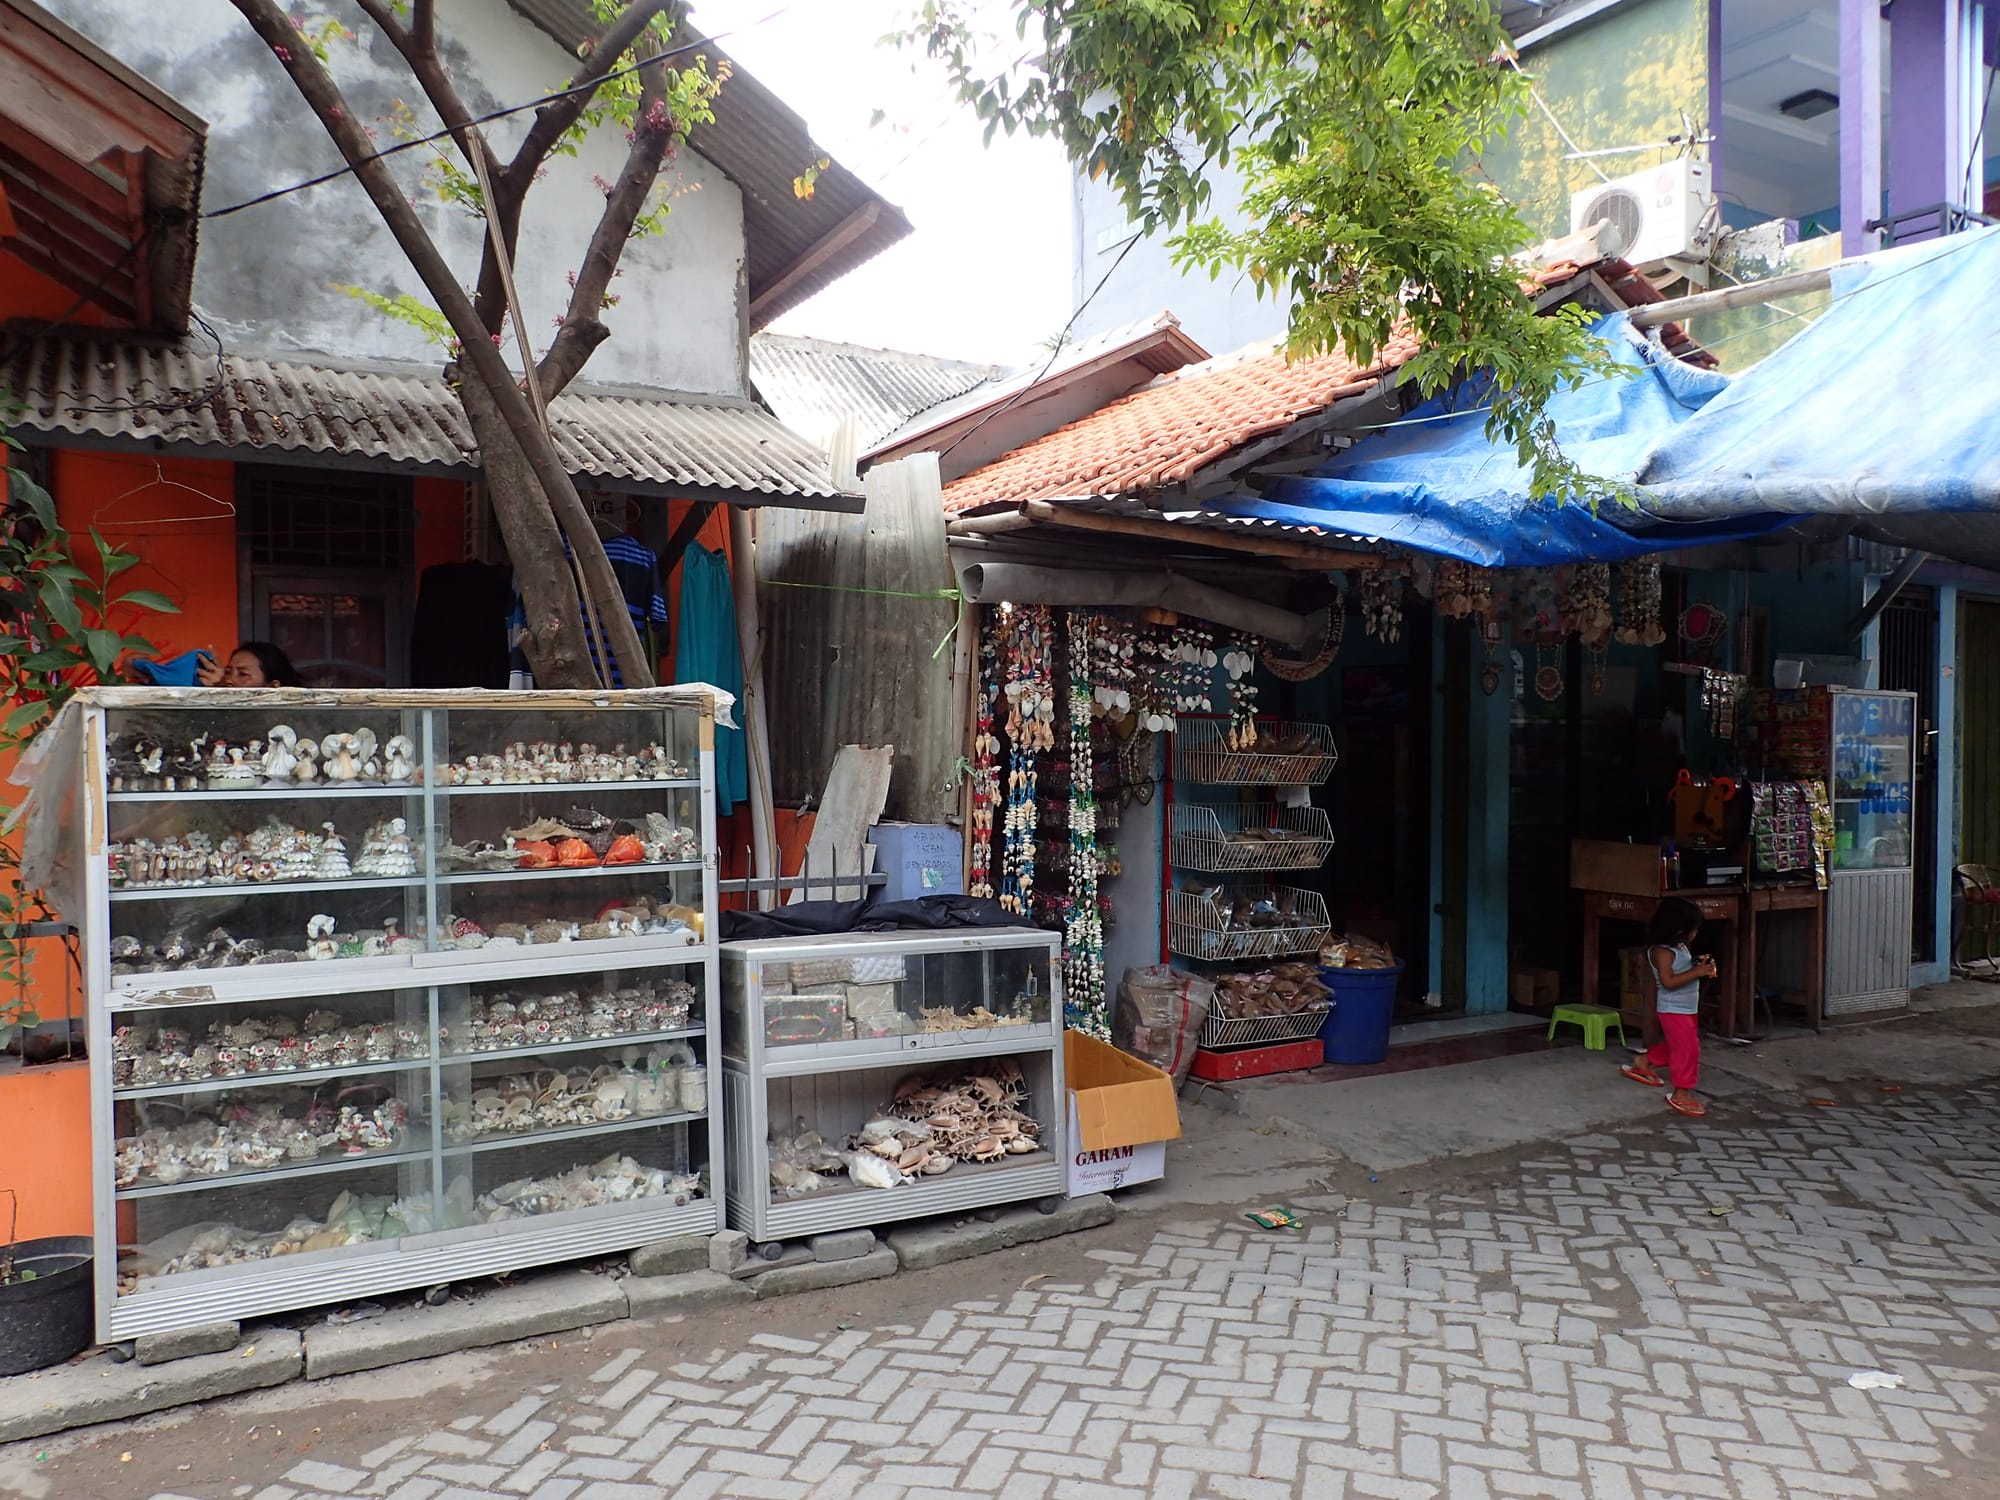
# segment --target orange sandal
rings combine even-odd
[[[1708,1113],[1707,1106],[1700,1099],[1682,1100],[1670,1096],[1667,1101],[1671,1109],[1691,1118],[1702,1118]]]
[[[1664,1086],[1664,1081],[1646,1064],[1642,1062],[1623,1066],[1620,1070],[1623,1076],[1649,1087],[1658,1088]]]

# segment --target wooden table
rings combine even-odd
[[[1809,920],[1805,954],[1805,991],[1808,1020],[1815,1030],[1823,1029],[1825,996],[1826,922],[1825,893],[1811,883],[1754,886],[1748,891],[1747,920],[1742,924],[1740,961],[1749,986],[1756,985],[1759,917],[1770,912],[1806,912]],[[1745,1017],[1754,1024],[1754,1014]]]
[[[1750,892],[1740,887],[1702,887],[1647,895],[1581,890],[1584,901],[1582,998],[1587,1003],[1597,1003],[1601,949],[1600,926],[1606,919],[1648,924],[1662,901],[1671,898],[1686,899],[1700,911],[1706,923],[1728,923],[1730,930],[1726,942],[1706,944],[1697,939],[1695,951],[1710,951],[1717,960],[1719,975],[1714,992],[1717,1032],[1726,1037],[1737,1036],[1750,1011],[1755,968],[1745,958],[1754,956],[1754,948],[1746,949],[1746,931],[1753,925],[1747,918]]]

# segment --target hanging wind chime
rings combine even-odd
[[[1065,1009],[1069,1027],[1107,1040],[1102,920],[1098,897],[1099,854],[1091,730],[1096,693],[1092,679],[1093,644],[1100,632],[1093,617],[1073,610],[1067,618],[1068,720],[1071,773],[1068,818],[1068,905],[1064,934]]]

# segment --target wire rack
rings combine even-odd
[[[1328,935],[1331,926],[1324,899],[1316,893],[1285,886],[1231,888],[1218,897],[1207,892],[1175,891],[1171,896],[1169,945],[1173,954],[1203,960],[1234,960],[1316,953]],[[1274,925],[1235,924],[1231,916],[1231,904],[1245,898],[1253,900],[1269,899],[1288,915]]]
[[[1230,748],[1231,723],[1223,719],[1184,720],[1174,735],[1174,771],[1175,779],[1217,785],[1318,785],[1330,777],[1338,758],[1330,727],[1323,724],[1259,721],[1255,746],[1246,749]]]
[[[1219,873],[1264,872],[1317,869],[1330,856],[1334,841],[1328,812],[1318,807],[1289,808],[1257,803],[1215,804],[1177,803],[1173,808],[1173,864],[1186,869]]]
[[[1211,1012],[1205,1021],[1200,1044],[1204,1049],[1217,1050],[1272,1044],[1309,1038],[1319,1033],[1331,1009],[1331,1003],[1323,1004],[1288,1015],[1229,1017]]]

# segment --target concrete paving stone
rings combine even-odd
[[[196,1402],[282,1384],[297,1377],[302,1371],[300,1336],[291,1330],[264,1329],[253,1344],[225,1353],[194,1356],[162,1365],[117,1364],[101,1354],[71,1365],[0,1379],[0,1444],[97,1423],[119,1421]]]
[[[877,1239],[873,1231],[864,1227],[815,1235],[808,1240],[808,1247],[816,1260],[828,1262],[857,1259],[870,1253],[877,1247]]]
[[[749,1257],[750,1238],[744,1231],[724,1230],[709,1236],[709,1269],[725,1274],[733,1274]]]
[[[859,1258],[829,1262],[810,1261],[799,1265],[782,1266],[754,1277],[747,1283],[758,1300],[844,1286],[893,1275],[900,1267],[895,1251],[885,1246]]]
[[[133,1357],[139,1365],[156,1365],[200,1355],[217,1354],[235,1349],[241,1341],[241,1325],[234,1321],[222,1321],[171,1332],[139,1336],[134,1342]]]
[[[633,1276],[642,1278],[676,1275],[710,1268],[711,1237],[707,1235],[682,1235],[650,1243],[630,1252],[628,1262]]]
[[[305,1370],[308,1379],[319,1379],[614,1321],[629,1315],[624,1287],[608,1278],[564,1271],[433,1308],[422,1306],[397,1310],[365,1322],[311,1328],[306,1339]]]
[[[704,1268],[678,1274],[629,1278],[620,1284],[631,1316],[637,1318],[683,1314],[732,1303],[753,1300],[756,1294],[750,1285],[713,1270]]]
[[[1099,1194],[1063,1201],[1052,1214],[1042,1215],[1034,1206],[1006,1208],[992,1223],[976,1220],[960,1223],[955,1218],[924,1221],[890,1230],[885,1237],[905,1270],[926,1269],[1107,1224],[1116,1217],[1116,1207],[1108,1195]]]

